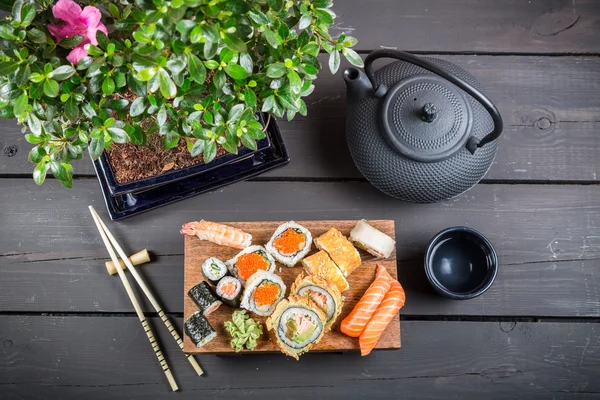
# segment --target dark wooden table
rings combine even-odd
[[[28,147],[14,121],[2,121],[0,139],[0,394],[1,398],[157,398],[339,398],[504,398],[575,399],[600,397],[600,75],[600,2],[594,0],[471,1],[467,0],[376,1],[338,0],[335,9],[339,16],[333,32],[350,32],[359,38],[361,54],[387,46],[438,56],[461,65],[479,78],[503,114],[506,126],[495,165],[482,183],[461,197],[440,204],[418,205],[398,202],[379,193],[363,180],[350,159],[344,139],[345,89],[341,78],[323,71],[309,100],[309,117],[280,123],[292,158],[290,165],[254,179],[111,225],[120,240],[131,253],[147,247],[157,255],[156,262],[140,267],[165,308],[181,324],[183,304],[183,241],[178,231],[183,222],[199,219],[248,221],[298,219],[395,219],[399,275],[409,297],[402,314],[402,348],[397,351],[378,351],[366,358],[351,354],[308,354],[298,362],[277,354],[236,357],[200,356],[206,376],[197,378],[146,301],[144,308],[150,315],[183,392],[171,393],[118,278],[108,276],[102,262],[108,257],[86,208],[91,203],[106,217],[99,188],[88,159],[75,164],[76,181],[70,192],[53,180],[37,188],[31,178],[32,165],[27,162]],[[485,233],[496,246],[501,264],[497,281],[485,295],[470,301],[445,301],[433,294],[425,280],[422,265],[423,247],[434,233],[451,225],[467,225]]]

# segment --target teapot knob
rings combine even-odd
[[[430,123],[434,121],[438,115],[438,111],[434,103],[426,103],[423,107],[421,111],[421,119],[426,122]]]

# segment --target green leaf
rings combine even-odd
[[[115,122],[116,122],[114,118],[113,119],[112,117],[107,119],[103,122],[103,126],[107,128],[114,126]]]
[[[49,97],[57,97],[59,93],[59,84],[55,80],[47,79],[44,81],[43,88],[44,94]]]
[[[202,139],[198,139],[193,145],[190,150],[190,153],[192,157],[196,157],[200,155],[204,150],[205,145],[205,141]]]
[[[239,80],[240,80],[244,79],[248,77],[248,72],[241,65],[235,64],[230,64],[225,67],[225,71],[228,75],[234,79]]]
[[[36,28],[32,28],[31,30],[27,31],[27,37],[34,43],[39,44],[46,43],[46,34],[42,31]]]
[[[287,67],[282,63],[273,63],[275,64],[271,64],[267,67],[267,71],[266,73],[268,77],[273,78],[279,78],[283,76],[287,71]]]
[[[71,165],[67,163],[61,163],[61,167],[66,171],[64,179],[59,179],[60,183],[67,188],[72,188],[72,180],[73,174]]]
[[[329,67],[332,73],[333,74],[334,74],[338,71],[340,64],[340,53],[337,49],[330,54],[329,61]]]
[[[299,108],[294,100],[289,94],[279,93],[278,98],[282,105],[286,108],[291,110],[295,112],[299,111]]]
[[[46,177],[47,169],[47,164],[46,160],[41,160],[36,166],[33,172],[33,178],[35,182],[37,185],[41,185],[44,181]]]
[[[253,72],[253,61],[251,56],[247,53],[241,53],[239,57],[239,63],[247,72],[250,76]]]
[[[189,20],[183,19],[185,20],[180,20],[176,25],[176,30],[182,34],[186,35],[187,34],[195,27],[196,27],[196,23],[195,21]]]
[[[113,18],[117,20],[120,19],[120,13],[118,8],[115,4],[111,3],[109,3],[108,8],[110,13]]]
[[[41,123],[39,119],[33,112],[29,112],[27,116],[27,123],[29,127],[33,134],[38,135],[42,134],[41,133],[42,129]]]
[[[209,111],[206,111],[203,116],[203,119],[209,124],[213,124],[214,120],[213,114]]]
[[[141,146],[145,144],[146,142],[146,137],[144,133],[140,127],[138,126],[133,127],[127,124],[126,128],[130,141],[133,144]]]
[[[19,66],[19,63],[12,61],[7,61],[5,62],[0,62],[0,76],[6,76],[11,74],[17,70]]]
[[[297,72],[293,70],[290,70],[287,75],[290,84],[290,88],[293,93],[299,94],[301,90],[302,86],[302,81]]]
[[[103,82],[102,85],[102,91],[104,95],[109,95],[113,93],[115,89],[115,84],[114,80],[110,77],[106,77]]]
[[[100,138],[92,138],[92,139],[88,148],[90,153],[91,158],[94,160],[98,159],[101,156],[104,149],[104,138],[102,137]]]
[[[306,73],[310,75],[317,75],[318,73],[318,69],[315,67],[309,64],[302,65],[305,72]]]
[[[248,136],[253,139],[258,140],[262,139],[266,136],[265,132],[261,129],[255,128],[249,128],[247,131]]]
[[[236,105],[232,107],[228,114],[228,118],[227,118],[229,122],[234,122],[238,120],[242,114],[245,108],[243,104],[236,104]]]
[[[279,26],[278,31],[279,36],[282,38],[283,42],[284,41],[288,39],[290,32],[290,30],[287,24],[283,23]]]
[[[218,40],[214,41],[207,38],[207,39],[204,45],[203,54],[205,59],[210,59],[214,57],[217,53],[219,47],[219,43]]]
[[[226,82],[226,78],[225,73],[221,70],[217,70],[219,71],[216,71],[213,77],[213,82],[215,86],[218,90],[221,90],[224,86]]]
[[[252,89],[251,88],[247,88],[244,92],[244,96],[245,102],[248,107],[255,108],[257,104],[257,99],[256,95]]]
[[[364,67],[364,63],[363,60],[358,53],[357,53],[352,49],[348,48],[344,48],[342,51],[348,61],[355,66],[360,67],[360,68]]]
[[[126,108],[129,103],[130,102],[126,99],[114,99],[116,100],[112,100],[105,105],[105,109],[106,108],[113,110],[122,110]]]
[[[204,62],[204,65],[206,65],[206,67],[212,70],[217,68],[219,67],[219,63],[217,61],[213,60],[208,60]]]
[[[157,122],[159,126],[163,126],[166,122],[167,118],[167,114],[166,109],[164,106],[160,108],[158,113],[157,114]]]
[[[149,81],[151,79],[155,76],[158,70],[157,68],[153,67],[151,68],[143,69],[136,74],[136,79],[137,79],[143,82]]]
[[[24,4],[24,0],[17,0],[13,3],[12,8],[12,16],[15,21],[20,22],[21,22],[21,11]]]
[[[270,112],[273,108],[275,104],[275,99],[274,95],[271,95],[267,97],[264,102],[261,111],[264,112]]]
[[[203,83],[206,79],[206,69],[200,59],[196,56],[192,54],[188,54],[188,60],[189,72],[191,79],[199,83]]]
[[[67,179],[67,171],[65,167],[59,162],[56,161],[52,161],[49,163],[50,169],[54,177],[62,181]]]
[[[19,116],[24,113],[27,109],[28,103],[28,97],[26,93],[22,93],[17,99],[14,104],[13,108],[13,112],[15,116]]]
[[[252,20],[258,24],[265,25],[269,24],[269,20],[268,20],[267,16],[260,11],[256,10],[252,10],[248,12],[248,15]]]
[[[282,41],[282,39],[275,33],[269,29],[265,29],[264,34],[265,37],[267,41],[272,47],[277,48]]]
[[[79,115],[79,108],[77,103],[72,96],[66,103],[65,106],[65,113],[67,117],[69,120],[74,121],[78,119]]]
[[[248,133],[244,133],[240,138],[243,145],[248,148],[255,151],[257,150],[257,145],[255,140],[251,138],[249,134]]]
[[[227,48],[223,48],[220,52],[219,57],[220,61],[226,64],[230,63],[236,53],[233,51]]]
[[[307,114],[307,107],[305,102],[301,99],[299,99],[299,112],[302,116],[306,116]]]
[[[216,143],[213,141],[209,141],[205,144],[204,151],[204,162],[208,164],[209,163],[213,161],[216,156]]]
[[[26,141],[31,144],[39,144],[44,142],[44,138],[31,134],[26,134],[25,137]]]
[[[97,115],[94,109],[88,103],[84,103],[81,107],[82,111],[86,118],[90,119],[91,118]]]
[[[168,132],[163,138],[163,147],[167,150],[174,148],[178,143],[180,139],[180,135],[175,132]]]
[[[223,36],[223,41],[228,48],[234,51],[239,52],[245,52],[247,51],[247,47],[243,40],[232,34],[226,33]]]
[[[304,14],[300,19],[298,27],[301,30],[303,30],[307,28],[311,25],[312,21],[312,15],[308,14]]]
[[[28,3],[23,6],[21,10],[21,27],[25,27],[29,26],[35,17],[36,13],[36,8],[35,3]]]
[[[202,26],[201,25],[197,25],[191,30],[190,35],[190,42],[193,43],[199,43],[204,37],[204,31]]]
[[[159,80],[159,84],[160,90],[162,94],[165,98],[172,98],[176,96],[177,92],[177,88],[175,84],[165,69],[160,69],[158,78]]]
[[[67,49],[71,49],[80,44],[85,36],[80,35],[76,35],[62,40],[57,44],[60,46]]]
[[[319,52],[319,48],[318,44],[312,42],[307,44],[301,49],[302,53],[310,55],[314,57],[316,57],[317,56]]]
[[[315,15],[318,19],[320,23],[324,23],[328,25],[333,24],[334,20],[332,15],[328,12],[324,10],[315,10]]]
[[[182,72],[184,70],[186,65],[185,65],[184,61],[177,59],[171,59],[167,61],[166,67],[174,74],[178,74]]]
[[[343,46],[346,47],[351,47],[355,46],[358,42],[359,41],[355,38],[351,36],[346,36],[342,43]]]
[[[268,3],[271,8],[275,11],[279,11],[283,8],[284,2],[284,0],[268,0]]]
[[[111,127],[107,129],[107,130],[113,142],[120,143],[126,143],[128,140],[127,132],[124,130],[120,128],[115,127]]]
[[[47,77],[52,78],[58,81],[64,80],[70,77],[75,73],[75,69],[71,66],[67,65],[62,65],[52,71]]]
[[[144,97],[138,97],[131,103],[130,110],[130,115],[131,117],[135,117],[140,115],[144,113],[146,107],[144,99]]]

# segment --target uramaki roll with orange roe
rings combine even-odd
[[[286,286],[280,277],[274,273],[262,270],[255,273],[246,283],[244,293],[242,297],[241,307],[260,316],[270,316],[278,303],[282,300],[285,295],[286,290]]]
[[[310,250],[312,242],[312,235],[306,228],[292,221],[278,227],[269,241],[266,246],[267,251],[278,261],[287,266],[292,267],[302,259]]]
[[[239,253],[233,258],[229,260],[225,263],[231,274],[240,280],[243,285],[246,285],[246,281],[254,274],[258,271],[266,271],[273,272],[276,266],[275,261],[263,246],[254,245],[246,248]]]

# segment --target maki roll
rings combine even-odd
[[[242,289],[242,285],[240,281],[235,277],[227,276],[219,281],[216,287],[216,293],[223,303],[227,305],[235,308],[239,307],[241,301]]]
[[[291,289],[291,294],[297,294],[301,296],[305,296],[312,300],[324,313],[326,317],[325,326],[325,331],[331,330],[331,327],[341,312],[343,304],[341,293],[336,286],[317,276],[300,274],[294,283]]]
[[[240,280],[243,285],[246,285],[246,281],[255,273],[258,271],[264,271],[273,272],[276,266],[275,261],[263,246],[255,245],[246,248],[239,253],[233,258],[227,261],[226,264],[231,274]]]
[[[300,355],[308,351],[314,345],[320,341],[323,336],[325,331],[324,327],[326,317],[324,313],[307,297],[292,294],[289,298],[280,302],[273,313],[266,321],[266,325],[269,330],[273,330],[278,344],[284,354],[291,356],[298,360]]]
[[[202,272],[205,279],[212,284],[215,285],[225,276],[227,275],[228,271],[227,266],[220,260],[214,257],[209,257],[203,262],[202,267]]]
[[[202,347],[205,345],[218,335],[210,325],[207,319],[199,312],[195,312],[185,321],[184,326],[184,330],[186,334],[198,348]]]
[[[345,277],[348,277],[356,268],[360,266],[362,262],[359,254],[357,250],[348,239],[335,228],[331,228],[329,231],[315,239],[314,242],[317,248],[326,252],[337,266]]]
[[[306,272],[324,279],[335,285],[341,293],[350,287],[347,281],[339,269],[325,251],[320,251],[302,260],[302,263]]]
[[[358,222],[351,232],[349,238],[352,243],[357,247],[361,248],[376,257],[383,258],[388,258],[395,248],[395,242],[391,237],[371,226],[363,219]]]
[[[258,271],[248,280],[242,298],[241,307],[258,315],[263,316],[269,316],[284,296],[286,291],[286,286],[280,277],[272,272],[262,271]]]
[[[217,309],[223,303],[216,298],[207,282],[206,281],[202,281],[188,291],[188,295],[196,304],[204,316],[208,315]]]
[[[312,235],[307,229],[291,220],[289,223],[282,224],[277,229],[266,246],[267,251],[278,261],[287,266],[292,267],[306,255],[310,250],[312,239]]]

